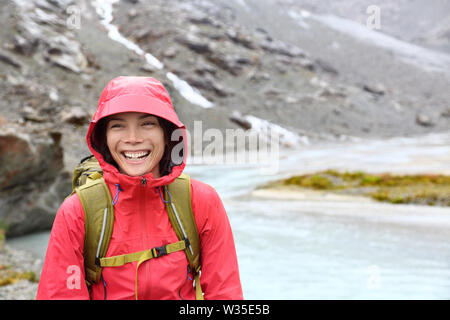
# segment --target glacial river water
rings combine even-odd
[[[328,168],[344,170],[366,170],[372,172],[397,172],[401,173],[432,172],[450,173],[450,133],[411,138],[402,138],[308,146],[286,152],[281,152],[279,171],[273,175],[262,175],[258,167],[250,165],[188,165],[185,171],[193,177],[210,184],[218,191],[227,210],[234,233],[245,299],[450,299],[450,208],[409,205],[395,205],[358,200],[323,198],[308,198],[296,200],[279,200],[254,196],[252,192],[258,185],[294,173],[311,172]],[[43,260],[49,232],[8,240],[9,244],[15,247],[30,249]]]

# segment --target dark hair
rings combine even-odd
[[[181,164],[182,163],[173,163],[171,155],[172,151],[175,145],[182,141],[183,137],[180,137],[178,141],[172,141],[172,135],[173,131],[178,128],[175,124],[165,119],[156,116],[159,124],[162,128],[164,132],[164,139],[166,143],[163,155],[159,163],[159,170],[161,176],[167,175],[171,173],[174,166]],[[91,136],[91,144],[94,149],[101,154],[104,160],[108,163],[114,166],[119,170],[119,167],[113,158],[107,145],[106,140],[106,134],[109,117],[99,119]],[[180,153],[181,158],[184,158],[184,147]]]
[[[159,164],[160,174],[162,176],[167,175],[171,173],[173,167],[182,164],[180,163],[175,163],[172,158],[172,151],[175,146],[184,139],[180,136],[178,140],[179,141],[173,140],[172,134],[178,127],[171,122],[165,119],[156,116],[160,125],[163,129],[165,137],[166,144],[164,152]],[[184,157],[184,148],[183,148],[180,155],[182,160]]]

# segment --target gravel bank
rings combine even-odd
[[[5,266],[17,272],[23,272],[32,271],[38,276],[40,273],[43,261],[40,259],[36,259],[31,253],[21,250],[14,249],[7,245],[0,247],[0,265]],[[33,282],[26,280],[20,280],[9,285],[0,286],[0,300],[33,300],[35,299],[38,286],[38,282]]]

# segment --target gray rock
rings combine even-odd
[[[236,111],[232,113],[229,118],[231,121],[235,123],[241,127],[245,130],[248,130],[252,128],[252,124],[239,113],[239,112]]]
[[[157,71],[158,70],[154,65],[147,63],[146,63],[139,68],[142,71],[149,73],[153,73]]]
[[[29,36],[27,37],[20,34],[15,34],[13,40],[13,50],[18,53],[28,56],[31,56],[36,50],[39,42],[38,39]]]
[[[184,45],[193,51],[200,54],[211,54],[212,50],[208,42],[201,39],[195,35],[191,33],[186,34],[188,35],[176,37],[176,41]]]
[[[264,50],[271,53],[283,55],[290,57],[306,57],[306,55],[304,51],[299,48],[295,46],[289,45],[281,41],[275,40],[277,41],[264,41],[259,44],[260,47]]]
[[[33,20],[39,24],[44,25],[54,25],[60,27],[65,27],[65,21],[55,13],[49,13],[39,8],[35,8],[32,15]]]
[[[62,9],[66,9],[69,5],[74,3],[74,0],[46,0],[50,3],[57,7]]]
[[[27,280],[21,280],[12,284],[5,286],[0,287],[0,300],[34,300],[36,296],[38,287],[38,283],[31,282]]]
[[[303,68],[311,71],[315,71],[316,69],[316,65],[313,61],[308,58],[300,58],[297,60],[297,64],[301,66]]]
[[[271,78],[270,74],[266,72],[259,71],[255,69],[252,71],[250,71],[247,77],[247,79],[253,82],[258,83],[265,81],[269,81]]]
[[[25,106],[23,109],[22,114],[25,121],[41,122],[45,122],[49,120],[43,116],[39,115],[37,111],[33,108],[28,106]]]
[[[70,108],[70,110],[63,112],[62,117],[61,117],[63,121],[71,124],[80,125],[89,123],[91,117],[90,116],[84,109],[78,106],[77,106]]]
[[[316,58],[315,63],[322,71],[335,75],[338,75],[338,71],[328,62],[325,61],[321,59],[317,59]]]
[[[334,97],[339,97],[344,98],[347,96],[345,92],[339,90],[331,87],[326,87],[319,91],[320,92],[316,95],[320,97],[325,97],[329,98]]]
[[[88,61],[86,57],[82,51],[81,45],[77,42],[69,39],[65,37],[59,37],[56,39],[51,39],[53,40],[45,55],[46,60],[51,63],[57,66],[75,73],[79,73],[85,70],[88,65]]]
[[[30,252],[13,248],[7,244],[3,246],[0,245],[0,261],[2,265],[7,266],[11,270],[17,272],[33,272],[38,277],[42,268],[42,259],[36,259]],[[32,282],[28,280],[20,280],[15,283],[3,286],[0,286],[0,300],[34,300],[36,296],[38,286],[38,282]]]
[[[278,96],[286,93],[286,92],[280,89],[272,87],[268,87],[270,88],[265,89],[263,93],[267,96]]]
[[[18,61],[10,54],[1,50],[0,53],[0,62],[2,62],[12,66],[16,68],[21,69],[22,67],[21,63]]]
[[[207,56],[208,60],[216,65],[220,68],[236,76],[240,74],[243,69],[243,65],[252,65],[253,61],[245,57],[242,57],[238,55],[229,55],[219,52],[215,52]]]
[[[156,29],[145,27],[138,27],[132,31],[131,38],[133,38],[139,43],[144,44],[148,44],[153,42],[166,36],[171,32],[167,30],[165,31],[154,30]]]
[[[196,73],[200,75],[204,75],[208,74],[215,75],[217,71],[217,69],[210,65],[202,61],[198,61],[196,65],[194,70],[195,72]]]
[[[190,84],[197,88],[202,89],[213,92],[214,93],[218,96],[221,97],[226,97],[232,95],[233,95],[233,91],[227,90],[221,85],[217,82],[215,80],[210,74],[206,74],[206,75],[201,77],[194,75],[187,76],[185,80]]]
[[[178,51],[174,46],[171,46],[169,47],[163,51],[162,56],[163,54],[163,57],[172,59],[173,58],[177,55]]]
[[[363,86],[363,90],[364,90],[375,95],[384,95],[386,91],[386,89],[383,84],[378,83],[376,84],[364,84]]]
[[[240,32],[236,32],[236,31],[232,29],[228,29],[225,34],[235,43],[243,46],[246,48],[251,49],[253,50],[258,48],[257,44],[254,41],[244,34]]]
[[[209,17],[205,14],[203,14],[198,12],[188,17],[188,21],[195,24],[201,24],[206,25],[217,26],[217,24]]]
[[[450,107],[448,108],[441,113],[441,116],[445,118],[450,118]]]
[[[416,123],[419,125],[426,127],[434,126],[435,125],[432,120],[429,116],[423,113],[420,113],[416,115]]]
[[[71,188],[70,179],[60,173],[63,167],[63,152],[60,144],[61,134],[57,132],[50,133],[28,133],[26,128],[21,128],[16,125],[5,123],[0,129],[0,208],[0,223],[7,226],[6,236],[15,236],[27,233],[51,228],[55,214],[64,197],[60,193],[61,189],[66,194],[71,191],[61,187],[66,184]],[[44,201],[49,198],[53,201]]]
[[[133,19],[137,17],[139,14],[139,13],[135,8],[131,8],[127,13],[127,15],[129,19]]]

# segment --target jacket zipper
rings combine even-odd
[[[144,221],[143,221],[142,225],[144,229],[143,231],[144,233],[144,242],[145,246],[148,246],[148,242],[147,231],[148,231],[147,224],[146,200],[147,199],[146,194],[147,187],[146,189],[147,180],[144,176],[141,180],[141,184],[143,196],[141,198],[141,209],[140,214]],[[150,288],[149,279],[149,266],[148,262],[149,261],[145,262],[145,271],[144,280],[141,284],[142,291],[140,296],[139,294],[138,297],[142,296],[143,300],[144,299],[148,297],[146,288]]]
[[[143,228],[144,246],[147,246],[148,242],[147,234],[146,211],[146,206],[145,204],[146,196],[145,192],[147,183],[147,179],[143,178],[141,180],[141,187],[140,206],[139,215],[141,216],[142,226]],[[148,263],[145,263],[144,278],[138,279],[139,283],[138,288],[137,286],[138,292],[138,298],[142,299],[146,299],[145,290],[148,280]]]

